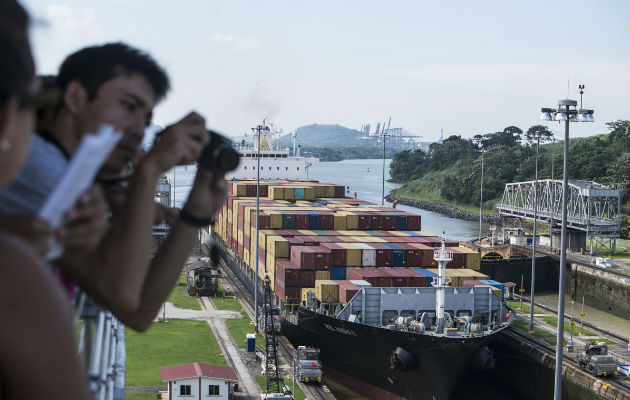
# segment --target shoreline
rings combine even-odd
[[[410,206],[429,211],[431,211],[453,218],[469,221],[478,221],[480,216],[476,213],[473,213],[461,210],[453,206],[440,203],[429,202],[415,199],[411,199],[402,197],[390,193],[384,198],[390,202],[397,199],[399,204]],[[491,215],[483,215],[483,222],[500,226],[501,224],[501,220],[499,216]]]

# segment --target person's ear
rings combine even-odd
[[[78,113],[87,104],[88,100],[88,94],[85,88],[77,81],[71,81],[67,86],[64,92],[63,100],[65,108],[69,111],[74,114]]]
[[[0,154],[4,151],[8,151],[8,147],[10,147],[9,137],[9,131],[11,128],[16,114],[18,109],[18,105],[19,101],[17,97],[12,97],[7,100],[0,108]]]

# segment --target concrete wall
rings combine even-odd
[[[571,264],[570,269],[567,269],[567,275],[565,280],[567,283],[567,293],[571,295],[576,301],[581,301],[583,295],[587,305],[591,306],[603,311],[609,312],[620,317],[626,318],[630,313],[630,304],[628,300],[630,297],[630,277],[626,278],[615,275],[599,270],[575,264]]]
[[[521,284],[521,279],[523,276],[523,286],[526,291],[526,295],[530,294],[531,272],[531,258],[524,258],[522,259],[512,259],[494,260],[490,261],[486,260],[481,261],[480,272],[490,276],[493,279],[500,282],[513,282],[517,283],[516,294]],[[558,264],[548,257],[537,257],[536,266],[536,292],[557,291],[558,285]]]
[[[484,373],[484,380],[498,386],[512,394],[514,399],[533,400],[545,400],[553,398],[555,358],[531,346],[517,338],[512,337],[509,333],[502,333],[491,343],[490,347],[494,352],[496,363],[494,369]],[[602,380],[578,369],[564,364],[563,371],[562,398],[572,400],[576,399],[585,400],[610,398],[625,400],[630,399],[630,394],[621,392],[611,386],[601,385]]]

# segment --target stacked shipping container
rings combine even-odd
[[[262,279],[267,273],[273,283],[276,296],[288,302],[300,302],[308,292],[313,292],[323,302],[322,296],[345,304],[359,289],[347,280],[365,280],[376,286],[415,287],[429,286],[432,280],[432,273],[428,270],[437,266],[432,254],[441,244],[441,237],[421,231],[421,216],[343,196],[345,187],[312,181],[261,180],[260,188],[260,213],[256,222],[256,181],[231,181],[226,201],[216,217],[215,231],[252,271],[256,270],[256,259],[258,255],[258,274]],[[453,284],[473,279],[487,279],[486,275],[472,274],[463,268],[478,270],[480,259],[478,252],[454,241],[447,240],[446,244],[453,253],[453,260],[447,265]],[[258,246],[256,242],[256,226],[258,222]]]

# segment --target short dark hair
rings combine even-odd
[[[0,5],[0,106],[4,105],[7,100],[12,97],[24,97],[29,94],[33,87],[35,68],[28,37],[29,18],[26,12],[16,0],[1,0]]]
[[[165,72],[150,55],[121,42],[117,42],[83,48],[67,57],[61,65],[57,78],[58,85],[63,92],[71,81],[78,81],[86,90],[90,100],[93,100],[102,84],[123,74],[130,73],[136,73],[142,75],[148,82],[152,88],[157,101],[163,100],[170,87],[169,78]]]

